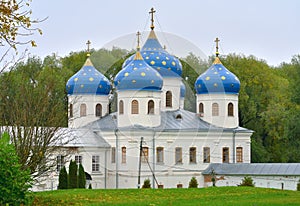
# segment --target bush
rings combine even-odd
[[[4,133],[0,139],[0,198],[0,205],[18,205],[29,204],[30,198],[30,194],[28,190],[31,186],[31,178],[30,174],[28,170],[25,171],[21,169],[21,166],[18,161],[19,161],[18,157],[16,153],[15,148],[10,142],[10,138],[8,134]]]
[[[297,185],[297,191],[300,191],[300,178],[299,181]]]
[[[189,183],[189,188],[197,188],[198,187],[198,183],[196,178],[194,177],[192,177],[190,182]]]
[[[150,180],[148,179],[144,180],[144,182],[142,188],[151,188]]]
[[[60,170],[59,177],[59,182],[58,189],[68,189],[68,176],[65,166]]]
[[[88,189],[92,189],[92,186],[90,182],[89,187]]]
[[[242,183],[238,186],[249,186],[254,187],[255,185],[252,178],[248,176],[245,176],[243,180],[242,179]]]
[[[79,166],[78,182],[78,188],[86,188],[86,178],[84,169],[81,163]]]
[[[75,161],[71,160],[70,162],[69,169],[69,183],[68,181],[69,185],[68,188],[72,189],[73,188],[78,188],[78,182],[77,171],[77,167],[78,167]]]

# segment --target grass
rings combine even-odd
[[[300,205],[300,191],[286,191],[271,189],[248,187],[208,187],[210,188],[190,189],[139,189],[121,189],[117,190],[113,189],[107,190],[92,190],[84,189],[62,190],[42,192],[38,192],[34,193],[34,200],[33,205],[52,205],[111,205],[147,205],[151,206],[164,205],[220,205],[224,206],[229,205],[249,205],[253,206],[274,205]]]

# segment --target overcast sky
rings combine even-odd
[[[186,0],[182,1],[166,0],[129,0],[125,1],[107,0],[52,0],[45,1],[33,0],[31,7],[35,18],[49,18],[38,26],[43,30],[43,35],[35,37],[38,47],[30,49],[30,53],[43,57],[52,53],[56,53],[60,56],[65,56],[71,52],[86,49],[86,41],[90,39],[93,48],[100,49],[109,42],[120,37],[140,31],[149,31],[150,21],[149,11],[152,6],[156,9],[155,18],[156,31],[174,34],[191,42],[207,56],[214,54],[214,38],[219,37],[220,41],[220,53],[227,54],[232,53],[252,55],[265,60],[271,65],[277,65],[282,62],[289,62],[293,55],[300,54],[300,0],[253,0],[249,1],[237,0]]]

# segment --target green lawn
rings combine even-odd
[[[33,205],[81,205],[153,205],[194,205],[220,205],[224,206],[229,205],[249,205],[253,206],[270,205],[300,205],[300,191],[284,191],[272,189],[255,188],[247,187],[208,187],[210,188],[192,189],[139,189],[121,189],[117,190],[113,189],[109,190],[87,190],[80,189],[43,192],[38,192],[34,193],[34,201]]]

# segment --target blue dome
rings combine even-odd
[[[181,81],[180,88],[180,97],[183,98],[185,97],[186,92],[186,88],[184,83],[182,82]]]
[[[197,94],[218,93],[223,93],[238,94],[240,89],[240,82],[238,78],[225,67],[222,64],[218,57],[217,56],[212,66],[202,74],[198,77],[195,83],[195,89],[197,93]]]
[[[69,79],[66,85],[66,89],[68,94],[70,95],[77,94],[83,94],[104,95],[108,95],[111,89],[111,84],[108,79],[93,66],[89,58],[88,58],[82,68],[74,75]]]
[[[145,62],[160,73],[162,77],[181,77],[182,71],[182,66],[180,62],[177,58],[165,51],[159,42],[153,30],[150,33],[148,38],[141,50],[141,54]],[[133,60],[134,56],[133,54],[131,57],[130,57],[124,62],[123,67],[125,67]]]
[[[147,64],[143,59],[139,51],[134,55],[134,56],[133,60],[119,72],[116,76],[114,80],[114,83],[118,91],[119,90],[141,90],[160,91],[162,87],[163,83],[163,80],[160,74]]]

